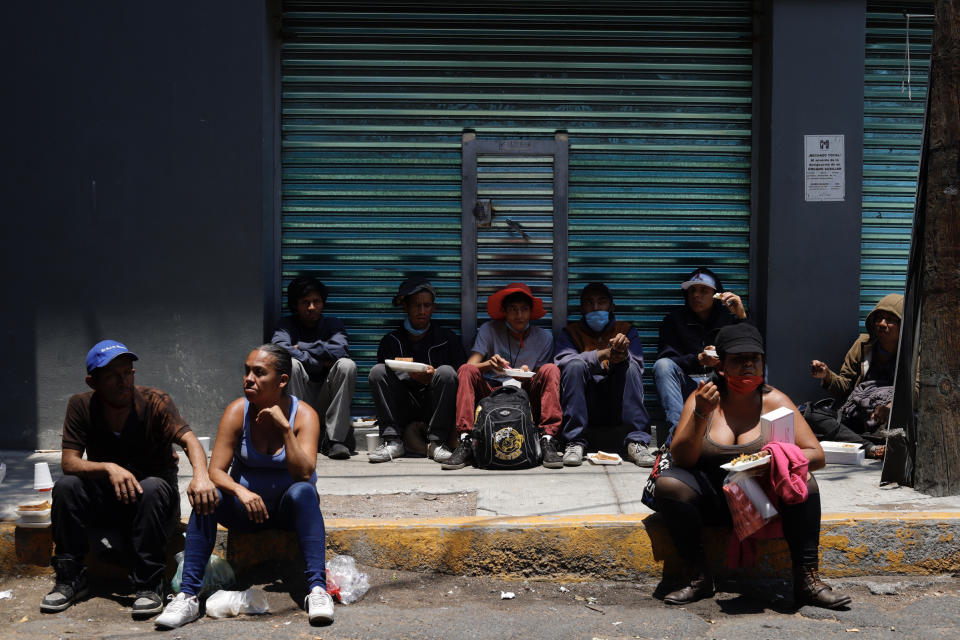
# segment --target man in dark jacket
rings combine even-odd
[[[629,322],[617,321],[614,315],[613,295],[604,283],[590,283],[580,293],[582,319],[571,323],[561,331],[556,343],[555,362],[561,370],[561,393],[563,412],[561,435],[566,444],[563,460],[564,466],[580,466],[587,442],[583,433],[589,422],[604,425],[617,425],[624,421],[632,428],[626,439],[628,457],[639,466],[652,467],[654,458],[647,449],[651,439],[649,417],[643,403],[643,347],[637,330]]]
[[[281,320],[270,341],[289,351],[293,361],[293,368],[289,385],[290,393],[311,405],[321,417],[325,428],[321,441],[320,451],[332,459],[348,459],[355,443],[350,410],[355,387],[357,372],[356,364],[349,357],[347,332],[342,321],[337,318],[323,314],[327,298],[327,287],[314,277],[305,275],[295,278],[289,285],[287,291],[287,303],[292,315]]]
[[[696,389],[700,380],[707,380],[719,362],[712,342],[720,328],[746,320],[747,315],[739,296],[724,289],[717,275],[706,267],[693,270],[681,285],[686,303],[668,313],[661,322],[659,333],[658,358],[654,366],[654,381],[671,430],[677,425],[686,397]]]
[[[460,339],[455,333],[432,322],[436,293],[428,279],[414,276],[404,281],[393,300],[394,306],[402,306],[406,316],[401,326],[381,339],[378,350],[378,364],[371,369],[369,378],[381,439],[380,447],[368,454],[370,463],[385,462],[404,455],[403,430],[412,421],[428,422],[427,454],[441,464],[450,457],[452,452],[446,445],[451,435],[454,423],[458,382],[457,369],[467,358]]]

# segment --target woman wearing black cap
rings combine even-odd
[[[732,520],[722,489],[726,472],[719,467],[742,454],[759,453],[764,445],[761,435],[760,416],[782,406],[793,410],[795,441],[812,471],[825,466],[824,454],[811,430],[791,400],[783,392],[764,384],[764,350],[761,336],[755,327],[743,323],[724,327],[717,335],[716,344],[719,360],[714,377],[710,381],[702,382],[685,403],[670,448],[674,466],[663,471],[656,481],[654,492],[656,510],[664,516],[672,538],[689,571],[689,578],[683,586],[664,597],[667,604],[684,604],[710,596],[714,590],[701,538],[702,525],[728,523]],[[794,600],[797,607],[806,604],[837,609],[850,603],[850,597],[833,590],[819,579],[818,554],[820,519],[820,500],[817,484],[812,475],[807,474],[806,499],[794,504],[777,503],[793,566]]]

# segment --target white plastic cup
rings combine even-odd
[[[209,457],[211,453],[210,448],[210,437],[198,437],[198,439],[205,452],[206,456]]]
[[[54,485],[48,464],[45,462],[40,462],[35,464],[34,481],[34,489],[38,491],[48,491],[52,489]]]
[[[373,433],[366,434],[367,451],[373,451],[379,446],[380,442],[380,438],[379,434]]]

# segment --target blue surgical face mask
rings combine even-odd
[[[406,331],[415,336],[419,336],[425,333],[429,328],[429,323],[424,329],[420,330],[415,329],[411,324],[408,317],[404,321],[404,327]]]
[[[609,321],[609,311],[601,310],[586,313],[584,317],[586,323],[590,329],[596,332],[600,332],[605,327]]]

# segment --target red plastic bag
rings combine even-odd
[[[753,502],[740,485],[735,483],[729,483],[723,486],[723,490],[732,516],[734,530],[741,541],[763,528],[767,521],[763,517]]]
[[[328,568],[326,571],[326,590],[329,595],[337,601],[340,602],[340,588],[334,576]]]

